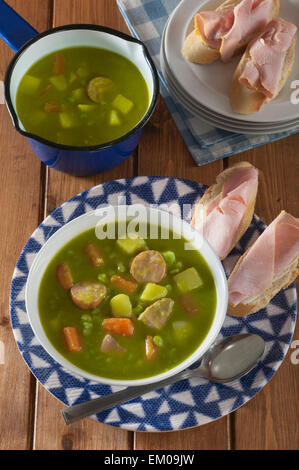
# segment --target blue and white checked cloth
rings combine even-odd
[[[137,37],[145,43],[156,65],[159,75],[161,87],[161,93],[176,124],[196,164],[201,165],[236,154],[244,151],[288,136],[296,133],[299,131],[260,136],[247,136],[228,132],[211,126],[191,114],[183,107],[179,103],[175,98],[171,96],[163,77],[160,65],[160,48],[162,35],[164,27],[170,15],[176,6],[179,4],[180,0],[117,0],[118,6],[133,36]]]

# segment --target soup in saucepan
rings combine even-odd
[[[38,61],[25,73],[18,87],[16,103],[18,115],[26,131],[55,143],[71,146],[92,146],[107,143],[119,138],[135,127],[145,114],[149,105],[149,91],[146,82],[138,68],[128,59],[109,50],[92,47],[72,47],[49,54]]]

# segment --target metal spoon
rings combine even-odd
[[[200,366],[195,369],[188,369],[161,381],[145,385],[127,388],[118,392],[69,407],[63,410],[62,413],[66,424],[71,424],[84,418],[133,399],[149,392],[182,380],[193,377],[200,376],[214,382],[222,383],[231,382],[240,378],[249,372],[259,361],[264,353],[265,343],[261,337],[253,334],[240,334],[216,341],[207,352],[203,355]]]

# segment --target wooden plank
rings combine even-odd
[[[132,445],[133,433],[124,431],[95,422],[89,419],[67,427],[59,413],[64,406],[50,395],[43,387],[39,386],[38,393],[34,449],[130,449]],[[45,205],[45,216],[66,200],[80,192],[106,181],[133,175],[134,161],[133,155],[127,161],[117,168],[103,174],[85,178],[78,178],[57,172],[53,170],[48,171],[46,200]],[[124,25],[115,4],[113,7],[111,0],[107,0],[99,2],[95,0],[55,0],[54,5],[53,26],[71,23],[91,23],[105,25],[124,30]]]
[[[199,182],[208,185],[212,184],[215,180],[217,174],[222,171],[224,162],[222,159],[204,166],[196,166],[162,98],[161,97],[156,110],[142,138],[138,148],[138,174],[144,176],[168,176],[184,178]]]
[[[225,417],[218,420],[202,426],[180,431],[157,433],[136,432],[134,448],[140,450],[223,450],[227,450],[230,448],[229,441],[230,432],[228,428],[229,419]]]
[[[0,389],[1,393],[0,406],[0,449],[29,449],[32,445],[35,392],[34,394],[35,381],[25,364],[16,346],[11,329],[9,318],[8,296],[11,277],[18,257],[26,241],[39,223],[39,211],[41,165],[22,136],[14,130],[8,113],[4,105],[0,105],[0,136],[1,170],[0,198],[1,218],[5,228],[2,232],[2,248],[0,256],[1,268],[0,276],[1,290],[0,331],[0,339],[4,344],[5,364],[0,366]],[[48,28],[50,15],[50,1],[45,0],[41,10],[39,0],[32,0],[25,3],[21,0],[11,0],[7,2],[29,21],[35,28],[42,30]],[[13,55],[12,51],[1,41],[0,80],[3,80],[5,71]]]
[[[298,365],[292,364],[290,358],[292,351],[290,351],[281,367],[266,387],[250,402],[235,412],[234,417],[234,449],[294,449],[299,447],[299,428],[298,421],[299,409],[298,396],[299,392]],[[297,135],[284,140],[245,153],[236,158],[229,158],[230,165],[237,160],[248,160],[262,171],[257,201],[256,213],[268,224],[284,209],[299,218],[298,198],[299,194],[298,183],[299,167],[298,152],[299,136]],[[299,325],[297,325],[294,340],[299,338]]]
[[[65,448],[65,443],[72,448],[84,448],[84,443],[80,437],[83,425],[88,427],[86,432],[90,437],[88,448],[99,448],[99,442],[101,448],[110,448],[108,443],[114,442],[119,449],[131,444],[129,434],[100,425],[86,420],[80,425],[73,425],[68,434],[66,427],[56,421],[54,433],[51,422],[55,420],[48,419],[50,428],[45,433],[40,423],[45,423],[43,410],[47,408],[47,415],[57,416],[57,412],[60,407],[57,403],[53,403],[53,398],[40,388],[39,393],[37,421],[35,448]],[[176,174],[187,178],[193,176],[194,165],[178,133],[175,136],[180,139],[178,145],[171,142],[170,152],[165,152],[164,168],[159,167],[161,163],[161,152],[165,148],[161,146],[161,142],[168,134],[168,126],[174,126],[169,116],[163,128],[163,136],[161,136],[160,124],[164,121],[164,116],[167,111],[162,103],[150,125],[145,132],[140,147],[141,155],[139,161],[138,174]],[[123,30],[125,26],[116,8],[106,1],[101,3],[101,8],[99,12],[99,4],[93,1],[84,3],[78,0],[74,2],[55,2],[54,17],[55,25],[71,22],[89,22],[91,14],[94,23],[99,14],[99,22]],[[117,177],[133,174],[133,162],[130,162],[130,168],[118,169],[102,176],[89,179],[74,179],[50,171],[47,198],[47,212],[54,209],[60,202],[103,179],[108,180]],[[220,448],[226,448],[227,423],[225,419],[223,424],[216,426],[204,433],[204,443],[200,444],[201,448],[216,440],[211,436],[217,430],[221,439],[215,443]],[[196,168],[198,180],[208,184],[212,182],[222,164],[219,162],[203,169]],[[152,161],[153,167],[147,166],[144,172],[141,162],[143,158],[148,162]],[[139,437],[136,441],[136,448],[142,448],[147,444],[140,442]],[[170,158],[172,146],[175,146],[176,160]],[[183,443],[190,442],[190,434],[195,435],[192,429]],[[155,442],[151,448],[159,447],[159,442]],[[198,441],[198,433],[193,440]],[[57,437],[49,440],[49,435]],[[153,153],[152,143],[156,147]],[[109,437],[113,432],[113,440]],[[181,161],[180,154],[184,155]],[[179,169],[175,168],[179,163]],[[183,437],[179,436],[180,442]],[[68,439],[70,433],[72,438]],[[210,438],[206,439],[208,433]]]
[[[223,169],[223,161],[218,161],[202,167],[196,167],[184,143],[164,102],[161,99],[158,108],[140,143],[138,153],[138,175],[174,176],[197,181],[209,185],[213,183],[217,174]],[[226,449],[230,447],[230,418],[225,417],[207,425],[183,431],[168,433],[136,433],[134,448],[139,449]]]

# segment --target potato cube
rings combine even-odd
[[[110,305],[113,316],[118,317],[131,317],[132,315],[132,307],[130,299],[128,295],[124,294],[119,294],[115,296],[110,300]]]
[[[125,253],[129,255],[133,255],[139,251],[143,251],[146,247],[145,240],[141,238],[127,238],[125,239],[118,239],[116,243],[118,247],[122,249]]]
[[[174,322],[173,323],[173,327],[175,334],[176,339],[179,341],[186,341],[192,332],[192,327],[190,323],[183,321],[176,321]]]
[[[67,89],[68,85],[67,81],[64,75],[56,75],[58,76],[54,76],[49,79],[52,85],[59,91],[63,91]]]
[[[119,110],[122,114],[127,114],[130,112],[134,105],[133,102],[128,99],[122,95],[120,94],[118,94],[114,100],[112,104],[112,106]]]
[[[145,302],[149,302],[154,301],[167,296],[168,292],[168,290],[165,286],[161,286],[157,284],[153,283],[148,283],[145,287],[141,295],[140,300]]]
[[[111,126],[115,126],[120,125],[121,122],[118,115],[117,111],[113,110],[111,110],[110,115],[110,121],[109,121]]]
[[[66,129],[71,128],[76,126],[77,124],[74,118],[69,113],[63,112],[64,113],[59,113],[59,117],[61,126]]]
[[[95,110],[99,107],[96,105],[81,104],[77,104],[78,108],[80,111],[85,113],[86,112],[90,112]]]
[[[41,79],[38,78],[30,75],[25,75],[23,79],[22,80],[22,89],[24,93],[29,94],[34,94],[37,90],[39,87],[41,83]]]
[[[197,271],[194,267],[191,267],[176,275],[173,278],[177,286],[182,293],[185,293],[202,286],[203,282]]]

